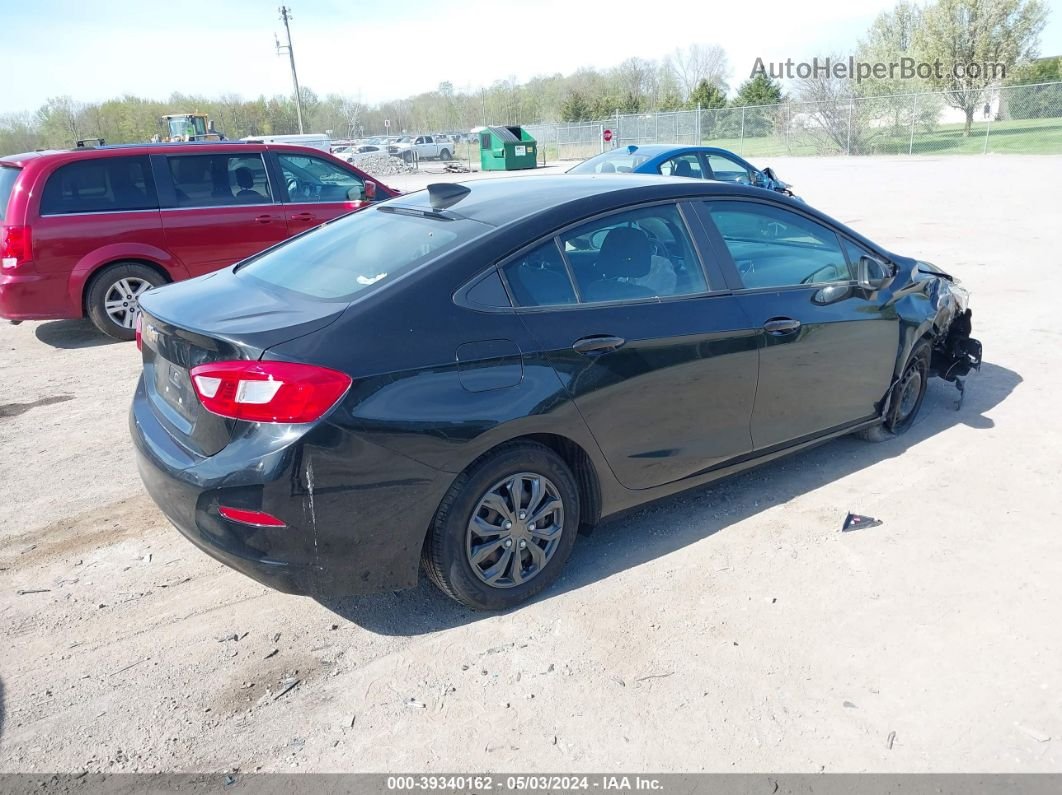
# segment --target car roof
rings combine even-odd
[[[763,191],[736,184],[701,180],[683,180],[657,175],[631,173],[602,175],[535,175],[472,180],[458,183],[469,189],[468,194],[454,202],[447,209],[450,214],[472,219],[494,226],[512,223],[574,203],[599,199],[602,211],[638,202],[686,197],[733,195],[762,197]],[[407,194],[390,202],[394,205],[420,210],[431,210],[431,187],[429,189]]]
[[[10,165],[21,166],[40,161],[74,161],[84,159],[102,158],[134,154],[197,154],[225,152],[240,148],[247,148],[255,152],[263,150],[278,151],[291,151],[306,154],[323,154],[322,150],[293,143],[261,143],[237,141],[202,141],[200,142],[144,143],[121,144],[60,150],[43,150],[11,155],[0,158],[0,163]]]
[[[648,202],[684,199],[743,198],[785,206],[830,225],[870,248],[892,256],[882,247],[836,219],[808,205],[777,193],[738,183],[691,179],[633,172],[621,174],[564,174],[480,179],[456,183],[468,189],[467,194],[453,202],[442,212],[451,217],[467,218],[496,227],[512,227],[530,222],[524,229],[530,234],[537,235],[536,229],[557,228],[586,217]],[[431,211],[432,185],[427,189],[403,195],[385,202],[384,206],[409,208],[419,211]],[[439,183],[440,187],[452,188],[455,183]]]
[[[649,144],[647,145],[633,145],[634,152],[626,152],[631,146],[625,146],[603,152],[603,155],[611,154],[615,155],[634,154],[651,158],[680,151],[685,152],[723,152],[741,158],[737,153],[722,147],[692,144]]]

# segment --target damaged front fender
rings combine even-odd
[[[931,374],[953,382],[980,368],[982,357],[982,344],[972,337],[972,311],[969,307],[969,293],[956,279],[930,263],[918,261],[913,272],[914,282],[923,286],[933,311],[930,328],[932,344]]]

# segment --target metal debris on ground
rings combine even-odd
[[[288,693],[300,683],[300,679],[286,679],[280,683],[284,686],[273,697],[274,702]]]
[[[51,591],[51,589],[20,589],[15,593],[18,595],[25,595],[39,593],[46,593]]]
[[[842,532],[848,532],[856,530],[871,528],[882,525],[883,521],[867,516],[859,515],[849,512],[847,515],[842,527]]]
[[[887,737],[886,745],[888,750],[892,750],[896,737],[896,731],[891,731]]]

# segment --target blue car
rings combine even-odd
[[[744,184],[762,188],[796,198],[790,185],[779,179],[770,168],[759,169],[732,152],[717,147],[669,145],[630,145],[609,150],[579,164],[567,172],[573,174],[634,173],[686,177]]]

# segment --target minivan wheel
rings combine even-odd
[[[94,277],[88,290],[86,301],[88,315],[95,326],[104,333],[119,340],[132,340],[135,336],[136,317],[139,313],[139,299],[145,292],[166,282],[163,276],[150,267],[137,263],[117,263],[102,270]]]
[[[912,426],[921,408],[928,387],[931,352],[929,344],[923,341],[916,344],[901,376],[893,388],[888,411],[882,423],[859,433],[860,437],[870,442],[879,442],[904,433]]]
[[[424,568],[434,584],[450,597],[476,610],[504,610],[526,601],[555,581],[570,554],[578,531],[580,510],[578,492],[572,473],[562,459],[550,449],[532,442],[508,444],[485,456],[457,478],[440,504],[423,552]]]

